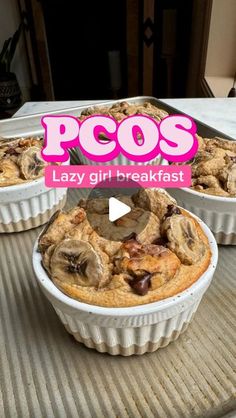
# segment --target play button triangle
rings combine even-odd
[[[113,222],[127,214],[131,211],[131,208],[127,205],[124,203],[113,197],[112,197],[110,198],[109,199],[109,221],[112,222]]]

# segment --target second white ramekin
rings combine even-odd
[[[55,211],[63,207],[66,201],[67,188],[47,188],[44,183],[44,176],[38,179],[27,183],[0,188],[0,233],[19,232],[37,227],[47,222]]]
[[[206,223],[213,233],[218,244],[229,245],[236,245],[236,197],[232,198],[209,195],[198,192],[189,188],[183,188],[181,189],[168,189],[168,192],[178,201],[179,205],[198,216],[200,218]]]
[[[41,255],[37,250],[38,242],[35,243],[33,254],[33,268],[40,287],[51,303],[68,332],[72,334],[76,340],[88,347],[93,348],[100,352],[106,352],[112,355],[120,355],[127,356],[135,354],[143,354],[147,352],[152,352],[167,345],[176,339],[185,330],[192,319],[204,294],[211,282],[218,261],[218,250],[216,242],[210,230],[201,220],[197,219],[208,238],[212,254],[210,265],[204,274],[189,288],[173,297],[161,301],[139,306],[123,308],[108,308],[86,304],[73,299],[61,292],[53,283],[41,265]]]
[[[75,152],[77,155],[77,157],[80,163],[84,165],[98,166],[111,165],[139,165],[157,165],[161,163],[161,157],[157,157],[147,162],[143,163],[138,163],[134,161],[129,160],[128,158],[121,154],[116,158],[110,161],[101,163],[93,161],[87,158],[78,147],[74,149],[73,155],[75,156]]]

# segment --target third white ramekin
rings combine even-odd
[[[21,231],[31,229],[46,223],[57,209],[61,209],[66,201],[67,188],[47,188],[44,183],[44,177],[40,178],[30,182],[0,188],[0,233],[18,232]]]
[[[211,282],[218,261],[218,251],[216,242],[210,230],[201,220],[197,219],[208,238],[212,254],[210,265],[204,274],[188,289],[174,296],[161,301],[139,306],[123,308],[109,308],[91,305],[74,300],[63,293],[55,286],[43,268],[41,262],[41,255],[37,250],[38,242],[34,245],[33,256],[33,268],[40,287],[51,303],[68,332],[72,334],[76,340],[88,347],[93,348],[100,352],[106,352],[110,354],[127,356],[135,354],[143,354],[147,352],[152,352],[167,345],[172,341],[176,340],[181,333],[185,330],[192,319],[204,294]]]
[[[189,188],[183,188],[181,189],[168,189],[168,191],[178,202],[178,204],[199,217],[206,223],[213,233],[218,244],[231,245],[236,245],[236,198],[229,198],[204,194]]]

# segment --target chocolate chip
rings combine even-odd
[[[163,247],[167,246],[168,241],[166,237],[161,237],[156,239],[151,243],[154,245],[161,246],[165,246]]]
[[[134,232],[131,233],[127,236],[122,239],[122,242],[126,242],[132,240],[137,240],[137,234]]]
[[[142,296],[146,295],[151,285],[151,275],[150,273],[146,273],[142,276],[137,276],[130,280],[129,279],[129,284],[136,294]]]
[[[168,205],[167,207],[167,211],[164,217],[165,218],[171,217],[173,215],[180,215],[181,213],[181,211],[177,206],[173,205]]]
[[[230,156],[230,160],[234,163],[236,163],[236,156]]]

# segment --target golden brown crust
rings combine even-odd
[[[42,138],[32,137],[27,138],[5,139],[0,139],[0,187],[6,187],[32,181],[41,177],[44,175],[44,169],[46,164],[41,157],[40,151],[43,144]]]
[[[192,168],[192,189],[201,193],[225,197],[236,197],[236,141],[217,138],[202,138],[198,137],[199,143],[199,150],[193,161],[190,163]]]
[[[70,297],[89,304],[107,307],[126,307],[146,304],[164,299],[175,295],[188,288],[205,272],[209,265],[211,257],[211,253],[207,237],[196,220],[184,210],[174,207],[172,198],[170,198],[161,222],[157,223],[157,236],[164,241],[167,237],[161,233],[161,226],[168,217],[179,217],[178,221],[183,219],[183,227],[189,227],[188,221],[192,229],[187,241],[190,249],[199,250],[199,257],[193,260],[189,256],[181,262],[174,250],[170,249],[171,243],[167,241],[164,246],[153,243],[152,238],[148,239],[148,233],[138,241],[132,238],[126,242],[106,240],[97,234],[88,223],[84,209],[78,207],[66,214],[60,214],[49,227],[39,242],[44,264],[53,281],[59,289]],[[88,285],[80,285],[81,279],[76,280],[76,274],[82,274],[79,269],[86,259],[89,264],[94,250],[98,257],[99,271],[105,271],[106,279],[99,284],[99,278],[97,274],[91,274],[96,257],[92,258],[93,262],[89,266],[91,270]],[[142,294],[138,294],[133,285],[134,281],[145,276],[150,282],[149,288]],[[66,274],[63,274],[63,261],[58,265],[52,265],[55,261],[52,256],[56,248],[62,249],[59,260],[63,252],[67,252],[66,261]],[[78,249],[81,241],[84,248],[84,241],[88,242],[93,250],[88,253],[82,251],[76,252],[76,246],[72,247],[75,239],[78,244]],[[181,246],[186,229],[181,236],[181,227],[179,233],[172,238]],[[192,238],[201,241],[201,250],[193,246]],[[67,251],[74,247],[74,252],[70,254],[69,263]],[[72,221],[76,216],[78,221],[77,226]],[[183,249],[181,255],[184,256]],[[158,204],[154,206],[159,208]]]
[[[54,282],[60,290],[69,296],[82,302],[94,305],[109,307],[126,307],[146,304],[162,300],[174,296],[190,287],[194,283],[198,280],[208,267],[211,259],[211,253],[207,238],[200,226],[194,219],[200,239],[206,244],[206,251],[204,256],[195,266],[183,265],[182,263],[177,273],[173,279],[165,283],[165,285],[150,291],[145,295],[141,296],[134,293],[128,283],[119,275],[115,276],[111,284],[104,289],[88,288],[77,286],[71,286],[60,280],[54,280]],[[185,216],[190,217],[190,215],[184,211]]]
[[[168,113],[162,109],[158,108],[157,106],[153,105],[149,102],[146,102],[142,104],[136,104],[130,103],[123,101],[125,102],[120,102],[115,104],[111,106],[98,106],[90,107],[85,110],[81,113],[80,119],[82,120],[91,115],[96,114],[100,114],[109,116],[113,117],[118,121],[124,119],[129,116],[138,114],[150,116],[156,120],[159,121],[168,115]],[[104,138],[105,140],[105,135]]]

